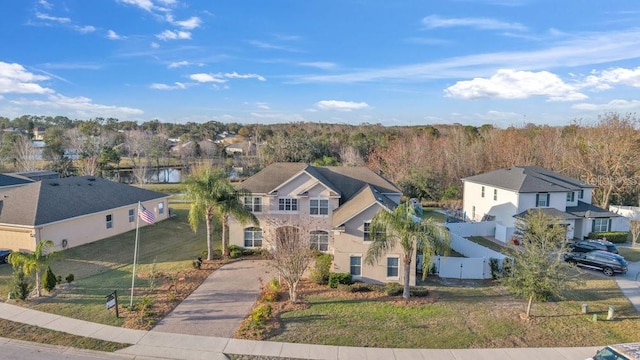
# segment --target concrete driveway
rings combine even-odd
[[[235,331],[246,317],[260,294],[261,281],[266,284],[277,275],[276,271],[269,267],[267,260],[242,260],[225,265],[212,273],[205,282],[154,327],[151,331],[230,338],[232,338]]]

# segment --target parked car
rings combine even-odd
[[[0,250],[0,264],[5,263],[7,263],[7,259],[8,255],[13,251],[9,250]]]
[[[587,360],[640,360],[640,343],[630,343],[626,344],[622,344],[610,345],[598,351],[593,357]]]
[[[606,240],[598,240],[595,239],[591,240],[586,240],[571,242],[568,246],[571,252],[581,252],[586,253],[595,250],[600,250],[609,252],[617,254],[619,253],[618,248],[613,243]]]
[[[564,254],[565,261],[575,264],[578,266],[602,271],[606,276],[612,276],[616,273],[626,273],[628,269],[628,263],[622,256],[609,252],[599,250],[595,250],[586,253],[574,252]]]

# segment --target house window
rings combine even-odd
[[[607,218],[598,218],[593,220],[592,229],[593,232],[605,232],[609,231],[609,219]]]
[[[162,202],[160,203],[158,203],[158,213],[159,215],[164,214],[164,203]]]
[[[484,198],[485,196],[485,188],[483,185],[481,188],[481,197]]]
[[[325,252],[328,251],[329,237],[328,232],[324,231],[312,231],[310,234],[310,248]]]
[[[328,200],[326,199],[311,199],[310,202],[310,214],[313,215],[328,215]]]
[[[244,198],[244,206],[246,210],[253,212],[262,212],[262,198],[260,197],[254,197],[248,196]]]
[[[548,193],[540,193],[536,194],[536,207],[547,207],[549,206],[550,198],[550,194]]]
[[[472,206],[472,219],[475,219],[476,215],[475,216],[476,212],[476,207],[474,206]]]
[[[112,214],[108,214],[105,219],[106,221],[106,227],[107,229],[111,229],[113,226],[113,216]]]
[[[370,226],[371,224],[369,220],[368,222],[364,222],[363,233],[363,241],[371,241],[370,234]]]
[[[584,191],[582,188],[579,193],[579,197],[577,198],[582,199],[584,198]]]
[[[361,276],[361,256],[351,256],[350,259],[350,274],[353,276]]]
[[[499,190],[495,189],[494,188],[493,199],[495,202],[497,199],[497,191]]]
[[[574,202],[575,198],[575,193],[573,192],[568,192],[567,195],[567,202]]]
[[[279,201],[279,210],[282,211],[298,211],[298,201],[297,199],[287,198],[281,198],[277,200]]]
[[[135,221],[135,210],[133,209],[129,209],[128,214],[128,218],[130,223]]]
[[[262,230],[257,227],[249,227],[244,230],[244,247],[251,248],[255,247],[257,248],[262,247]]]
[[[397,257],[388,257],[387,260],[387,277],[393,278],[397,278],[399,275],[399,258]]]

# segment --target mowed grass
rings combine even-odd
[[[618,246],[619,254],[623,256],[627,261],[634,262],[640,261],[640,247],[622,247]]]
[[[566,300],[546,303],[533,303],[533,319],[525,320],[519,316],[524,312],[525,301],[513,298],[499,285],[470,287],[464,286],[429,285],[431,303],[422,305],[407,305],[401,302],[387,303],[369,300],[332,298],[318,296],[307,298],[311,305],[308,309],[281,314],[283,331],[267,340],[274,341],[334,345],[397,348],[473,348],[595,346],[611,343],[631,342],[640,339],[640,317],[628,300],[622,295],[614,280],[597,278],[586,274],[589,279],[584,286],[567,293]],[[615,306],[616,318],[612,321],[605,321],[609,306]],[[589,304],[590,314],[581,314],[581,304]],[[597,322],[592,322],[594,312],[599,317]]]
[[[120,303],[129,305],[132,275],[135,235],[135,230],[127,233],[66,250],[60,253],[60,257],[51,263],[51,268],[56,275],[61,275],[63,279],[69,274],[74,274],[75,280],[70,286],[63,284],[64,290],[34,301],[25,304],[35,309],[60,315],[116,326],[121,326],[124,320],[115,317],[112,311],[106,311],[105,297],[115,290],[118,294]],[[152,271],[170,273],[190,268],[192,262],[206,247],[206,232],[203,223],[195,234],[187,223],[188,204],[171,204],[176,216],[170,219],[140,228],[138,264],[136,268],[136,288],[150,287],[145,275]],[[8,282],[11,276],[11,266],[3,264],[0,268],[0,294],[8,294]],[[134,295],[134,303],[140,300]],[[219,246],[219,236],[215,246]]]

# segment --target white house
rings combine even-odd
[[[259,228],[250,224],[243,225],[236,221],[230,221],[229,236],[230,244],[248,248],[272,248],[275,244],[269,243],[270,237],[278,228],[292,226],[307,232],[311,247],[333,255],[333,271],[350,273],[354,279],[375,283],[400,282],[404,275],[401,260],[402,251],[399,247],[391,249],[374,265],[368,265],[364,261],[370,242],[369,225],[374,215],[380,211],[392,211],[400,201],[401,192],[394,184],[365,167],[322,167],[299,163],[274,163],[237,185],[252,192],[252,196],[243,199],[246,208],[252,211],[260,221]],[[410,283],[415,286],[415,269],[411,269]]]
[[[530,209],[541,209],[549,215],[560,220],[567,228],[567,239],[582,239],[592,232],[619,231],[629,231],[628,223],[619,215],[591,204],[594,186],[538,166],[515,166],[469,177],[462,179],[464,185],[463,198],[463,209],[466,219],[470,221],[495,220],[496,224],[495,238],[505,242],[514,234],[517,216],[523,216]]]

